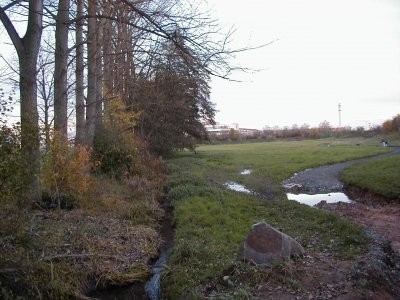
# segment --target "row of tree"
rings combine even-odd
[[[209,138],[211,142],[216,141],[239,141],[255,139],[261,139],[290,138],[310,138],[314,139],[319,138],[323,138],[335,136],[347,137],[358,136],[370,136],[375,134],[388,133],[400,133],[400,115],[397,115],[392,118],[383,122],[381,125],[376,125],[368,130],[361,126],[353,128],[349,126],[345,127],[337,128],[332,127],[329,122],[325,121],[321,122],[318,127],[312,127],[307,124],[300,125],[295,124],[290,127],[288,126],[283,127],[275,126],[274,127],[266,126],[261,130],[251,130],[250,132],[242,133],[238,130],[232,129],[216,133],[209,133]]]
[[[104,116],[108,106],[131,114],[122,130],[139,135],[148,143],[153,151],[163,154],[176,149],[193,146],[194,139],[206,136],[203,126],[204,121],[213,122],[215,110],[209,99],[209,76],[228,77],[233,68],[227,63],[236,51],[227,50],[230,33],[222,35],[215,21],[199,11],[199,4],[194,1],[174,0],[67,0],[51,1],[36,0],[22,1],[0,1],[0,19],[14,47],[18,57],[19,90],[21,125],[21,146],[24,157],[30,163],[26,173],[28,180],[28,196],[34,200],[41,197],[39,175],[40,165],[40,136],[44,131],[46,144],[50,143],[51,132],[57,132],[61,142],[66,142],[72,135],[76,144],[93,148],[97,137],[104,133]],[[18,27],[22,23],[26,25],[26,32],[21,37]],[[109,116],[118,115],[118,111],[109,111]],[[119,101],[120,105],[109,105],[114,101]]]
[[[400,134],[400,114],[397,114],[397,115],[388,120],[387,119],[384,123],[383,121],[382,127],[383,131],[388,132],[396,132]]]

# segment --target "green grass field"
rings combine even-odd
[[[400,199],[400,155],[396,156],[390,157],[364,163],[363,164],[355,165],[342,171],[341,178],[342,181],[348,184],[356,186],[383,196],[389,201],[393,200]]]
[[[331,213],[319,210],[287,200],[279,183],[294,173],[310,167],[378,154],[388,150],[371,144],[359,144],[352,140],[340,140],[331,139],[325,140],[206,146],[199,147],[197,155],[187,152],[168,160],[172,172],[165,185],[167,196],[173,206],[176,225],[174,247],[162,281],[163,296],[168,299],[203,299],[209,285],[216,286],[221,299],[243,299],[250,296],[251,287],[260,281],[265,280],[266,273],[260,269],[236,261],[237,251],[252,224],[264,220],[279,229],[297,239],[308,252],[328,252],[340,258],[352,258],[363,250],[366,244],[366,237],[361,229]],[[266,196],[261,199],[253,196],[226,190],[222,184],[231,180],[241,183]],[[232,279],[233,285],[220,283],[227,270],[236,270]],[[244,169],[254,170],[251,174],[244,176],[239,173]],[[286,284],[296,285],[296,282],[287,281]]]

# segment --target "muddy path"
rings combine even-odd
[[[400,253],[400,204],[397,203],[387,204],[382,201],[373,203],[375,202],[366,199],[372,196],[362,192],[357,194],[353,193],[349,196],[356,202],[350,203],[320,203],[317,207],[335,212],[350,220],[366,229],[376,232],[390,240],[393,248]],[[400,147],[396,147],[393,151],[385,154],[329,165],[303,171],[283,182],[284,187],[289,191],[295,189],[295,193],[306,193],[311,194],[322,193],[343,192],[344,185],[339,179],[340,172],[345,168],[357,163],[361,163],[367,161],[400,154]]]
[[[359,190],[358,194],[353,192],[349,195],[354,201],[347,203],[342,202],[332,203],[321,202],[314,207],[331,211],[340,215],[363,228],[370,239],[368,250],[354,261],[337,260],[328,253],[324,252],[307,256],[304,262],[304,266],[307,275],[301,277],[300,281],[307,289],[306,294],[298,295],[292,291],[284,291],[279,288],[264,290],[260,289],[260,298],[267,299],[324,299],[400,299],[400,203],[393,203],[389,204],[382,201],[378,203],[371,201],[371,196]],[[339,179],[340,172],[351,165],[385,157],[400,154],[400,146],[385,154],[320,167],[303,171],[284,181],[283,185],[287,192],[312,194],[342,192],[348,193]]]
[[[338,192],[342,192],[344,187],[343,183],[339,179],[340,172],[344,169],[352,165],[386,157],[400,154],[400,147],[395,147],[392,152],[365,158],[357,159],[335,164],[327,165],[303,171],[296,174],[282,183],[285,188],[290,192],[300,193],[315,194]]]

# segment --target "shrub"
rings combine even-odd
[[[85,196],[89,189],[91,179],[89,174],[91,165],[90,160],[90,153],[85,147],[81,146],[72,147],[67,143],[61,142],[59,135],[56,134],[50,144],[50,151],[44,156],[43,163],[42,172],[43,204],[48,207],[67,208],[71,208],[76,205],[79,206],[86,206],[88,201]]]
[[[101,132],[95,139],[93,159],[95,161],[96,171],[107,174],[118,179],[126,178],[140,174],[140,152],[144,145],[133,134],[132,129],[135,124],[139,114],[128,111],[124,102],[119,96],[109,101],[104,113],[104,127]]]
[[[25,184],[25,177],[24,173],[26,165],[25,161],[23,159],[20,146],[20,127],[17,125],[10,127],[3,125],[0,128],[0,202],[12,202],[19,199],[23,192]]]
[[[96,171],[110,175],[118,179],[126,178],[126,177],[138,175],[140,173],[139,166],[139,151],[132,137],[131,139],[123,135],[118,135],[112,130],[104,129],[102,133],[96,137],[94,149],[93,158],[96,167]]]

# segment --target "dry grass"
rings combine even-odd
[[[38,207],[22,210],[15,206],[2,207],[0,211],[0,243],[2,248],[0,252],[0,299],[13,299],[17,297],[55,299],[83,297],[89,289],[102,288],[112,285],[124,285],[137,281],[142,281],[150,275],[148,261],[157,256],[161,240],[158,231],[159,221],[163,214],[156,199],[160,192],[160,182],[139,178],[135,178],[122,182],[100,177],[94,179],[90,195],[84,207],[71,210],[45,210]]]
[[[23,217],[18,212],[19,220],[15,222],[16,218],[3,216],[0,229],[3,248],[0,255],[0,281],[5,285],[9,285],[11,279],[17,280],[24,288],[22,295],[37,298],[40,294],[44,297],[58,297],[62,295],[83,294],[87,288],[100,287],[111,285],[122,285],[146,278],[150,272],[146,263],[152,258],[157,256],[160,239],[155,229],[144,225],[133,225],[130,220],[123,220],[117,215],[110,213],[84,211],[79,209],[71,211],[40,211],[34,210],[24,212]]]

